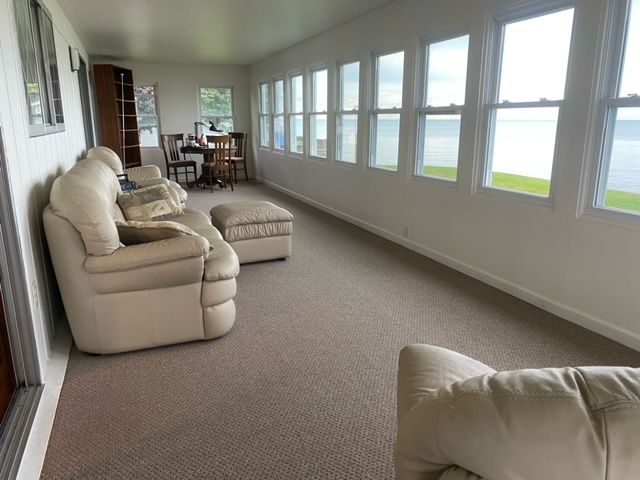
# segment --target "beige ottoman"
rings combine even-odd
[[[235,202],[218,205],[211,209],[212,223],[221,233],[237,254],[241,264],[277,259],[285,259],[291,256],[292,214],[286,210],[266,201],[248,201],[244,202]]]

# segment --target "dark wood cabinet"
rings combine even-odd
[[[9,407],[13,395],[16,388],[16,381],[13,364],[9,339],[2,298],[2,294],[0,292],[0,422],[3,419]]]
[[[133,74],[131,70],[112,65],[103,64],[94,66],[95,87],[101,134],[101,144],[110,148],[119,154],[123,162],[125,168],[140,166],[141,161],[135,97],[134,92]]]

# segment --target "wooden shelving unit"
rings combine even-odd
[[[102,145],[109,147],[120,155],[125,168],[140,166],[141,160],[133,79],[132,71],[118,66],[108,64],[94,65],[95,86],[98,110],[99,114]]]

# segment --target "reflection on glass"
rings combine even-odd
[[[281,116],[274,116],[274,148],[281,150],[285,150],[285,126],[284,117],[280,115]]]
[[[274,83],[274,88],[275,104],[274,113],[284,113],[284,80],[276,80]]]
[[[623,71],[619,95],[623,97],[631,95],[640,95],[640,4],[640,0],[633,0],[631,3],[631,9],[627,31],[627,36]]]
[[[303,115],[291,115],[290,120],[290,151],[301,154],[305,153],[304,152],[304,140]]]
[[[461,114],[434,115],[426,114],[423,121],[424,135],[422,158],[422,163],[419,167],[417,174],[420,175],[441,178],[454,181],[457,179],[457,174],[461,118]]]
[[[549,196],[555,146],[558,115],[559,108],[554,107],[541,108],[501,109],[495,113],[496,117],[493,134],[493,146],[490,161],[491,168],[490,172],[489,185],[496,188],[522,192],[545,197]]]
[[[354,110],[358,109],[359,103],[359,62],[352,62],[354,63],[345,64],[340,67],[340,72],[339,76],[340,80],[340,93],[341,91],[340,106],[340,110]]]
[[[377,62],[377,90],[376,107],[380,109],[395,108],[402,108],[403,80],[404,51],[398,52],[378,57]]]
[[[327,115],[323,114],[315,114],[310,116],[311,125],[310,154],[317,157],[326,158],[327,154]]]
[[[606,183],[606,198],[598,198],[597,205],[623,210],[640,213],[640,108],[621,108],[610,112],[614,116],[611,132],[607,132],[611,153],[608,170],[603,173]]]
[[[313,86],[312,110],[316,112],[323,112],[327,111],[327,69],[315,71],[314,70],[312,78]]]
[[[461,105],[465,104],[465,97],[469,35],[460,37],[432,44],[427,48],[427,66],[428,70],[427,81],[427,93],[426,106],[448,106],[452,104]]]
[[[337,117],[337,128],[336,159],[339,161],[356,164],[357,140],[358,116],[354,114],[339,114]]]
[[[372,165],[376,167],[388,170],[396,171],[398,166],[399,141],[400,123],[400,114],[378,114],[373,117],[373,125],[375,137],[374,140],[374,148],[372,154]]]
[[[502,62],[500,81],[499,101],[537,101],[543,98],[550,100],[562,100],[564,96],[573,20],[573,8],[509,24],[504,27]]]

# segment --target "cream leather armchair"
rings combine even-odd
[[[185,208],[183,214],[169,219],[187,226],[198,234],[125,247],[120,242],[115,221],[125,219],[116,201],[119,190],[119,183],[113,171],[104,162],[94,159],[84,159],[55,181],[50,194],[50,203],[43,212],[45,231],[54,268],[67,316],[76,345],[81,351],[100,354],[114,353],[194,340],[219,337],[231,329],[235,319],[236,276],[240,272],[237,255],[212,225],[205,213]]]
[[[411,345],[400,353],[398,383],[398,436],[396,446],[396,471],[398,480],[627,480],[640,478],[640,369],[609,367],[591,367],[498,372],[479,362],[458,353],[426,345]]]

